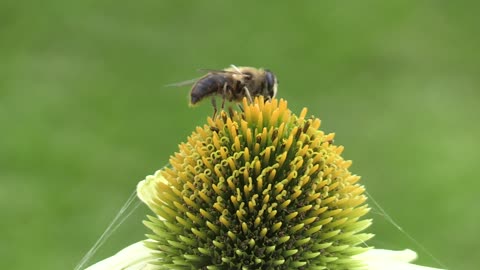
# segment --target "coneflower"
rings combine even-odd
[[[326,134],[320,130],[320,119],[308,116],[306,108],[297,116],[290,111],[285,100],[266,101],[258,96],[251,104],[244,100],[242,112],[235,111],[223,112],[215,119],[209,118],[203,127],[198,127],[187,140],[170,159],[170,166],[157,172],[138,184],[137,193],[140,198],[156,215],[148,217],[144,224],[152,231],[145,242],[131,246],[114,256],[93,266],[89,269],[350,269],[397,269],[429,269],[388,259],[390,254],[403,256],[407,262],[415,258],[415,254],[410,251],[397,252],[372,250],[364,243],[374,235],[363,232],[371,224],[371,220],[362,218],[369,210],[360,177],[351,173],[349,169],[351,162],[342,158],[343,147],[333,144],[334,134]]]

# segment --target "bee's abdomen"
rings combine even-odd
[[[209,74],[196,82],[192,88],[191,93],[191,105],[195,104],[203,99],[208,96],[215,94],[221,90],[227,82],[226,77],[220,74]]]

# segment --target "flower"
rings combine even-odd
[[[306,108],[297,116],[290,111],[285,100],[264,101],[262,97],[257,97],[251,104],[244,100],[242,112],[233,111],[223,112],[216,119],[208,118],[208,124],[198,127],[170,160],[171,167],[160,170],[137,185],[137,195],[156,214],[143,223],[152,231],[146,241],[128,247],[112,257],[87,269],[312,269],[429,269],[408,264],[416,255],[411,251],[394,252],[371,249],[364,243],[374,235],[363,232],[372,222],[362,217],[369,211],[363,186],[358,183],[361,178],[348,171],[352,161],[344,160],[341,155],[344,147],[333,145],[334,134],[326,134],[320,130],[320,120],[314,117],[306,118]]]

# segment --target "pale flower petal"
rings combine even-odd
[[[158,198],[157,188],[161,182],[163,184],[168,184],[167,180],[161,175],[161,170],[157,170],[154,175],[150,175],[148,176],[137,184],[137,195],[140,200],[148,206],[151,210],[155,212],[155,205],[154,198]]]
[[[354,256],[354,258],[361,260],[367,265],[366,269],[371,270],[386,270],[384,269],[393,270],[440,270],[442,269],[420,266],[409,263],[417,258],[417,254],[413,251],[408,249],[400,251],[396,251],[379,249],[373,249],[365,252],[361,254]]]
[[[145,270],[154,269],[148,263],[154,260],[156,256],[152,253],[152,250],[148,248],[144,245],[143,241],[131,245],[125,248],[114,255],[95,264],[85,269],[88,270]]]
[[[434,268],[416,265],[409,263],[417,258],[417,254],[413,251],[408,249],[400,251],[395,251],[379,249],[372,249],[353,257],[364,262],[366,266],[365,270],[443,270],[438,268]],[[86,270],[147,270],[154,269],[154,267],[148,263],[155,260],[155,256],[150,249],[147,248],[142,241],[129,246],[116,254],[87,268]]]

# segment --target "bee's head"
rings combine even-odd
[[[267,69],[265,70],[266,74],[266,80],[268,95],[272,98],[276,96],[277,92],[278,85],[278,81],[276,77],[270,70]]]

